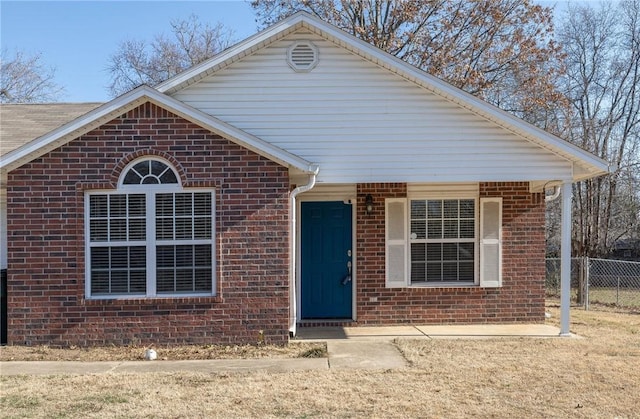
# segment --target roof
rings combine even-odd
[[[6,154],[60,126],[67,123],[96,108],[103,103],[61,103],[39,104],[0,104],[0,156]]]
[[[258,137],[171,97],[175,93],[219,71],[294,32],[302,29],[316,34],[362,58],[405,79],[446,100],[564,159],[573,165],[572,181],[578,181],[609,173],[609,167],[607,162],[582,149],[438,79],[411,65],[305,12],[299,12],[286,19],[222,52],[218,55],[160,84],[154,89],[144,85],[84,114],[79,109],[66,124],[47,132],[57,124],[23,123],[30,120],[27,114],[21,123],[31,127],[19,127],[14,118],[13,127],[17,130],[41,129],[42,131],[12,136],[7,142],[11,151],[0,154],[0,168],[4,171],[13,169],[58,147],[145,102],[150,101],[283,165],[308,173],[317,172],[318,166]],[[33,134],[37,138],[29,142],[26,136]],[[5,136],[3,132],[2,140],[4,149]],[[14,105],[28,107],[37,105]]]
[[[277,147],[190,106],[161,93],[145,84],[135,89],[118,97],[67,123],[29,142],[25,143],[6,154],[0,156],[0,168],[8,171],[20,166],[59,147],[146,102],[151,102],[184,118],[216,133],[233,142],[287,167],[295,168],[307,173],[316,173],[318,169],[316,165]]]
[[[610,171],[608,163],[596,156],[560,138],[530,124],[407,63],[339,29],[306,12],[299,12],[287,18],[222,52],[216,56],[179,74],[155,87],[160,91],[170,95],[217,72],[300,29],[304,29],[319,35],[361,57],[376,64],[477,115],[573,163],[574,167],[573,181],[578,181],[606,174]]]

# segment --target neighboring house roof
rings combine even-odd
[[[244,147],[285,166],[295,168],[307,173],[315,173],[319,169],[315,165],[299,157],[292,154],[196,109],[159,92],[148,86],[143,85],[109,102],[46,134],[27,143],[0,157],[0,167],[4,170],[11,170],[51,151],[129,111],[147,102],[153,103],[226,138]]]
[[[615,242],[613,246],[614,251],[615,250],[640,250],[640,239],[629,238],[627,239],[620,239]]]
[[[576,146],[532,125],[437,78],[305,12],[298,12],[290,17],[247,39],[224,51],[218,55],[156,86],[158,90],[170,95],[183,96],[182,92],[200,82],[206,82],[215,74],[222,74],[224,69],[230,69],[235,64],[254,56],[260,51],[297,32],[304,32],[324,38],[358,56],[417,85],[459,107],[514,134],[547,151],[551,155],[558,156],[572,164],[570,176],[573,182],[609,173],[609,167],[607,162]],[[328,173],[321,161],[323,169],[322,173]]]
[[[47,104],[0,104],[0,156],[4,155],[45,134],[57,128],[98,107],[102,103],[51,103]]]

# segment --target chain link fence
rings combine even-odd
[[[594,303],[627,308],[640,309],[640,262],[589,258],[571,258],[571,301],[588,309],[590,304]],[[548,297],[560,297],[560,258],[547,258],[546,263],[546,291]]]

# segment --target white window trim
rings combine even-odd
[[[179,184],[159,184],[127,185],[121,184],[129,168],[138,163],[143,159],[136,159],[127,165],[123,171],[118,183],[118,190],[94,190],[85,192],[84,201],[85,264],[85,298],[91,300],[134,299],[141,299],[156,298],[160,299],[216,296],[216,288],[217,282],[216,273],[217,269],[216,236],[216,199],[215,188],[184,188]],[[146,271],[146,293],[126,294],[92,295],[91,290],[91,248],[104,246],[106,242],[92,242],[90,234],[90,197],[94,195],[123,195],[125,194],[140,194],[146,196],[146,239],[142,241],[118,241],[108,242],[110,247],[144,245],[146,249],[147,266]],[[211,244],[212,265],[211,279],[212,277],[211,292],[157,293],[156,284],[156,245],[183,245],[185,244],[195,245],[202,244]],[[156,240],[155,207],[156,195],[162,193],[210,193],[212,197],[211,204],[212,217],[211,228],[211,239],[175,240]],[[171,164],[162,159],[147,157],[143,160],[157,160],[166,164],[175,172]]]

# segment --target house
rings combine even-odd
[[[613,249],[609,252],[608,258],[615,259],[631,261],[636,261],[640,262],[640,239],[627,238],[617,240],[613,245]]]
[[[545,189],[562,190],[564,244],[570,229],[571,184],[609,172],[606,162],[445,83],[305,13],[298,13],[153,88],[139,87],[18,145],[5,139],[0,163],[2,182],[3,267],[7,269],[8,343],[13,344],[86,345],[146,343],[191,343],[286,342],[299,326],[539,322],[544,320]],[[568,317],[563,310],[563,331],[568,333]]]

